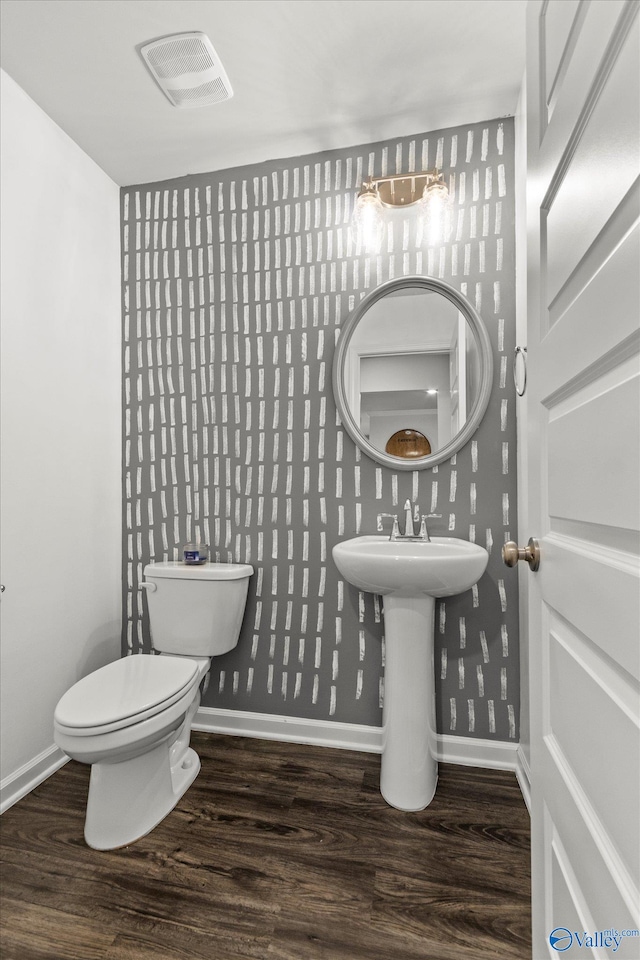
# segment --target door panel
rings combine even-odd
[[[548,877],[550,900],[550,917],[562,917],[562,921],[554,922],[552,929],[563,927],[569,930],[591,929],[592,923],[583,915],[579,915],[576,907],[577,903],[584,902],[584,898],[575,875],[549,818],[549,832],[554,838],[551,844]],[[563,948],[562,956],[572,960],[580,960],[580,954],[585,954],[578,944],[572,944],[566,953]],[[566,940],[561,939],[558,946],[565,948]],[[557,935],[562,938],[562,930]]]
[[[549,702],[550,712],[545,725],[565,757],[572,760],[572,771],[601,821],[610,823],[610,837],[619,857],[624,861],[636,884],[639,880],[640,822],[637,817],[630,819],[628,806],[640,777],[640,755],[628,752],[627,744],[633,743],[637,735],[637,724],[634,717],[633,686],[611,667],[606,665],[585,636],[577,633],[571,626],[553,615],[550,619],[548,684],[550,692]],[[610,739],[609,731],[618,728],[620,737]],[[571,690],[571,697],[566,697],[566,690]]]
[[[546,238],[547,296],[549,304],[553,301],[595,239],[599,236],[611,213],[621,202],[638,175],[636,159],[639,139],[640,91],[637,80],[638,51],[640,38],[632,32],[626,39],[591,112],[585,116],[580,138],[571,155],[565,159],[554,186],[553,199],[546,206]]]
[[[633,906],[620,901],[619,889],[612,881],[599,886],[595,878],[600,874],[611,877],[611,872],[592,834],[584,829],[584,818],[577,819],[571,839],[575,847],[584,844],[584,863],[577,863],[569,855],[560,838],[562,834],[566,836],[572,832],[572,825],[563,813],[563,807],[569,810],[570,794],[562,792],[565,785],[562,781],[554,809],[559,815],[558,821],[554,822],[552,810],[544,810],[545,833],[550,839],[545,859],[545,873],[549,932],[562,926],[573,932],[596,931],[598,927],[598,915],[602,913],[619,917],[614,925],[619,929],[634,929]],[[575,942],[567,952],[558,953],[549,946],[547,941],[546,952],[533,952],[534,960],[550,957],[574,958],[578,960],[612,960],[612,956],[625,957],[623,948],[613,955],[610,950],[588,951]],[[631,941],[631,952],[627,950],[625,960],[635,960],[636,942]],[[594,912],[590,905],[596,903],[597,908]],[[584,864],[591,865],[584,870]]]
[[[540,42],[545,33],[545,20],[552,15],[554,10],[565,5],[564,0],[529,0],[528,13],[535,21],[533,28],[536,32],[535,38],[529,34],[535,46],[535,64],[527,52],[527,76],[535,80],[533,86],[529,84],[528,101],[535,97],[535,126],[530,130],[538,149],[556,154],[559,145],[564,149],[571,145],[571,137],[566,135],[567,130],[573,131],[578,128],[580,119],[589,108],[591,97],[587,94],[592,84],[597,86],[608,66],[607,51],[611,39],[617,37],[622,26],[620,21],[629,5],[628,0],[582,0],[561,55],[561,67],[556,73],[551,102],[547,106],[544,88],[547,59],[544,43]],[[528,115],[532,119],[532,112],[528,109]]]
[[[640,452],[633,440],[640,435],[640,380],[636,367],[636,360],[632,358],[568,399],[552,411],[548,428],[548,455],[554,471],[549,475],[548,504],[550,516],[595,524],[640,529],[640,503],[632,499],[637,491],[637,479],[640,468]]]
[[[545,566],[540,568],[540,587],[547,605],[581,632],[611,660],[637,680],[640,676],[637,636],[633,636],[633,628],[638,616],[638,570],[629,552],[596,546],[594,539],[588,542],[583,537],[591,532],[582,528],[583,539],[552,533],[545,538]],[[618,622],[628,626],[616,630]]]
[[[544,77],[543,84],[548,117],[552,111],[552,105],[555,101],[557,92],[561,87],[564,74],[568,66],[573,47],[581,24],[581,19],[578,15],[586,5],[578,0],[566,0],[566,3],[551,4],[543,15],[541,45],[543,56]]]
[[[528,573],[529,611],[532,792],[532,862],[534,959],[559,955],[548,938],[556,926],[579,933],[640,927],[639,902],[638,824],[640,820],[640,644],[639,599],[640,583],[640,397],[638,257],[639,185],[638,74],[640,59],[638,3],[597,0],[568,9],[563,0],[529,3],[527,66],[528,110],[528,463],[538,467],[529,471],[528,512],[531,529],[522,534],[540,539],[541,563],[538,574]],[[574,942],[562,956],[609,957],[607,949],[586,950]],[[552,50],[545,38],[553,21],[562,27]],[[618,956],[630,960],[638,941],[621,945]]]
[[[558,747],[553,737],[549,737],[547,744],[547,761],[542,770],[543,777],[555,784],[544,818],[544,856],[548,870],[552,845],[563,852],[564,862],[569,866],[576,880],[574,884],[574,906],[579,915],[592,918],[587,927],[569,928],[573,931],[637,928],[637,886],[612,845],[607,831],[598,818],[588,797],[581,789],[564,754]],[[549,946],[549,934],[558,926],[569,926],[554,900],[553,891],[546,888],[546,905],[542,894],[541,905],[545,907],[543,935],[533,941],[533,960],[558,956]],[[629,950],[617,952],[620,960],[635,960],[638,939]],[[591,960],[589,953],[582,950],[578,955]],[[611,960],[611,953],[602,953],[603,957]]]
[[[603,364],[603,357],[629,337],[638,339],[637,294],[625,280],[635,271],[640,260],[640,229],[637,225],[629,227],[629,222],[636,216],[640,201],[640,194],[636,187],[618,210],[621,215],[618,220],[609,222],[606,238],[601,235],[597,248],[590,257],[586,257],[549,310],[549,331],[547,339],[549,365],[546,371],[547,381],[552,392],[558,389],[593,364]],[[601,317],[601,322],[591,328],[589,337],[580,336],[585,298],[589,304],[589,309]],[[638,351],[635,345],[630,352]]]

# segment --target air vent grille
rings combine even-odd
[[[158,76],[164,78],[172,78],[183,74],[204,71],[215,66],[214,62],[204,44],[198,38],[187,41],[179,40],[165,43],[150,50],[148,56],[148,61],[153,67]]]
[[[178,106],[187,105],[188,100],[197,100],[201,103],[218,103],[222,100],[227,100],[229,95],[223,82],[219,78],[202,84],[198,87],[189,87],[183,90],[168,90]]]
[[[190,107],[205,106],[223,101],[233,96],[233,91],[226,73],[208,37],[202,33],[187,33],[162,38],[144,45],[140,49],[141,56],[158,84],[172,104],[177,107]]]

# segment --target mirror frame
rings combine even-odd
[[[386,281],[364,297],[348,317],[340,333],[334,355],[332,376],[334,397],[341,421],[346,431],[362,452],[378,463],[397,471],[410,471],[430,468],[451,458],[468,442],[477,429],[488,406],[493,380],[493,351],[486,326],[478,313],[461,293],[445,282],[431,277],[407,276]],[[344,384],[344,372],[350,343],[359,323],[370,307],[384,297],[409,287],[420,287],[427,291],[438,293],[447,298],[465,317],[473,333],[478,348],[481,372],[479,391],[465,425],[446,445],[428,456],[411,460],[395,457],[376,448],[363,436],[349,409]]]

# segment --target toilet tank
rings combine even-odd
[[[237,645],[246,603],[249,579],[254,571],[249,564],[207,563],[200,565],[189,565],[181,562],[169,561],[145,566],[144,571],[151,631],[155,651],[185,656],[216,656],[227,652]]]

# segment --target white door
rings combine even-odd
[[[536,0],[529,4],[527,67],[528,241],[528,431],[529,529],[520,534],[540,541],[541,559],[538,573],[524,569],[529,581],[529,610],[532,792],[533,957],[640,959],[640,936],[615,937],[639,929],[640,796],[639,679],[640,675],[639,576],[640,485],[639,306],[639,33],[637,0]]]

